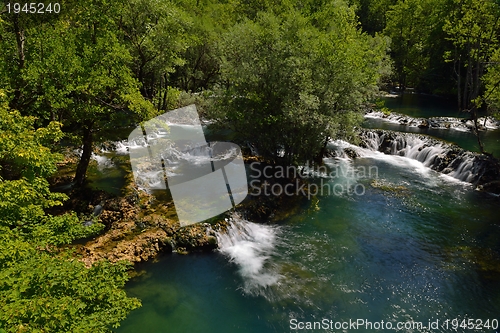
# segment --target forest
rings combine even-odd
[[[5,1],[0,9],[0,332],[111,332],[142,302],[127,295],[123,287],[129,279],[130,263],[101,261],[88,268],[80,261],[70,244],[100,234],[106,226],[98,222],[86,227],[82,214],[61,208],[72,194],[52,191],[50,180],[57,172],[66,147],[79,147],[81,154],[74,166],[72,184],[74,188],[85,188],[91,156],[98,145],[110,140],[123,139],[116,129],[128,129],[169,110],[195,103],[203,117],[235,132],[238,142],[251,142],[266,161],[284,165],[301,165],[306,161],[321,160],[328,141],[341,139],[354,144],[359,143],[359,129],[366,109],[372,106],[381,94],[410,91],[445,97],[476,124],[472,131],[479,132],[479,116],[499,117],[500,107],[500,3],[495,0],[163,0],[64,0],[57,2],[45,0],[35,4]],[[481,154],[491,155],[481,143]]]

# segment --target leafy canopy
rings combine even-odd
[[[113,265],[102,261],[89,269],[70,252],[57,246],[68,244],[76,239],[93,235],[104,227],[98,223],[86,228],[74,213],[56,216],[47,215],[46,209],[59,205],[67,198],[64,194],[50,192],[46,177],[55,172],[55,163],[62,156],[52,153],[47,145],[61,138],[60,124],[53,122],[47,127],[37,129],[33,128],[34,117],[22,117],[17,111],[10,110],[2,100],[6,95],[0,90],[0,282],[0,332],[109,332],[111,327],[116,327],[128,312],[140,305],[137,299],[127,297],[122,287],[128,278],[126,264]]]
[[[333,1],[326,4],[319,10],[307,16],[294,9],[280,15],[260,12],[255,21],[247,20],[236,25],[222,37],[219,45],[222,59],[221,72],[223,83],[216,93],[217,101],[213,116],[232,128],[245,140],[253,142],[264,157],[279,163],[300,163],[316,157],[329,138],[354,139],[354,127],[360,120],[360,106],[376,93],[379,78],[385,67],[386,41],[381,38],[373,38],[357,30],[354,11],[341,1]]]

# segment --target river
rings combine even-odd
[[[358,332],[375,332],[370,326],[387,328],[387,321],[393,327],[399,324],[427,326],[439,319],[439,327],[399,330],[403,332],[450,332],[465,319],[488,321],[489,328],[484,327],[478,332],[497,332],[500,307],[500,227],[498,215],[498,198],[474,190],[471,184],[433,171],[420,162],[407,157],[387,155],[367,149],[350,146],[360,154],[357,159],[333,158],[324,160],[329,170],[359,170],[376,166],[377,172],[353,178],[349,173],[330,178],[318,178],[317,182],[330,185],[356,183],[362,191],[337,195],[322,193],[314,203],[305,204],[301,212],[277,224],[255,224],[234,214],[229,233],[218,235],[220,250],[212,253],[181,255],[173,253],[136,267],[143,274],[127,283],[127,293],[143,300],[143,307],[132,312],[116,332],[167,332],[240,333],[292,332],[308,323],[322,324],[321,329],[303,329],[302,332],[338,332],[357,331],[352,327],[336,330],[335,325],[356,321],[360,324]],[[430,108],[428,103],[420,104],[411,99],[410,108]],[[332,150],[350,145],[340,142],[332,142]],[[448,112],[438,104],[435,108]],[[466,332],[464,328],[458,327],[458,332]]]

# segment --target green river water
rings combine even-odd
[[[475,191],[471,185],[432,171],[420,162],[404,157],[364,151],[356,160],[330,159],[324,160],[329,170],[377,167],[378,172],[355,179],[350,174],[332,179],[322,179],[329,185],[345,185],[349,181],[359,184],[358,193],[331,195],[325,193],[302,207],[301,212],[277,224],[254,224],[235,215],[232,230],[228,235],[219,235],[220,250],[212,253],[182,255],[170,254],[136,267],[144,273],[127,284],[127,293],[142,300],[143,308],[133,311],[116,331],[121,333],[138,332],[200,333],[335,332],[386,332],[399,331],[386,327],[388,321],[394,329],[398,324],[417,325],[420,321],[423,327],[403,328],[398,332],[498,332],[500,315],[500,221],[498,197]],[[429,102],[420,104],[411,99],[408,108],[429,108]],[[334,328],[339,325],[358,320],[365,325]],[[461,327],[471,318],[477,330]],[[308,323],[320,325],[317,329],[298,329]],[[473,138],[465,136],[460,144],[473,143]],[[447,109],[437,105],[437,109],[445,113]],[[454,140],[444,132],[443,139]],[[430,321],[440,325],[428,328]]]

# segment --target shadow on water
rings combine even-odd
[[[434,117],[456,117],[463,118],[467,117],[467,113],[462,113],[458,111],[456,100],[442,97],[420,94],[403,94],[396,97],[385,97],[381,99],[385,102],[385,107],[389,108],[392,111],[408,115],[417,118],[421,117],[425,118]]]

